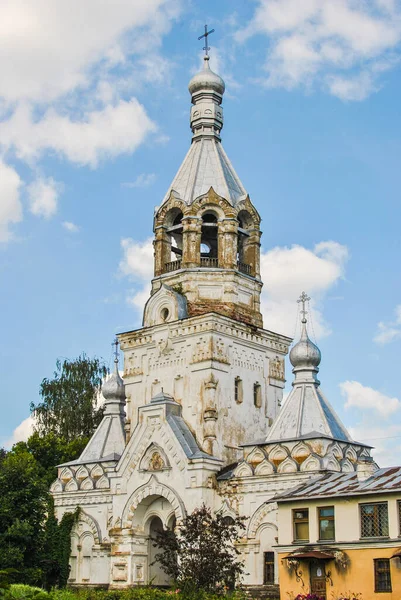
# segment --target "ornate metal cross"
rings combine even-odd
[[[208,36],[214,32],[215,30],[213,29],[209,31],[207,29],[207,25],[205,25],[205,33],[197,38],[200,40],[203,38],[205,38],[205,45],[203,48],[204,51],[205,49],[205,56],[209,56],[208,52],[210,49],[210,47],[208,47]]]
[[[117,338],[116,336],[112,344],[112,345],[114,348],[113,355],[114,353],[114,362],[117,363],[118,363],[119,359],[119,354],[118,349],[119,343]]]
[[[302,303],[302,307],[300,311],[302,315],[302,320],[305,320],[306,322],[306,316],[307,312],[305,308],[305,303],[309,301],[310,299],[305,292],[302,292],[302,293],[297,301],[297,303]]]

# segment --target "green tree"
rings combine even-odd
[[[107,370],[103,362],[97,358],[90,359],[84,353],[74,360],[57,361],[53,379],[43,379],[40,388],[42,401],[37,404],[31,403],[30,407],[35,419],[35,429],[41,437],[51,433],[69,442],[81,437],[90,437],[102,419],[103,409],[97,407],[97,400],[100,389]]]
[[[199,589],[209,592],[218,592],[226,588],[233,589],[244,571],[243,562],[238,559],[239,552],[236,546],[241,537],[241,533],[244,529],[243,518],[229,519],[225,518],[219,514],[213,516],[210,509],[203,505],[184,518],[182,523],[177,526],[174,531],[166,530],[155,533],[154,546],[162,550],[155,555],[155,562],[158,562],[167,575],[182,588]]]
[[[10,451],[0,463],[0,558],[0,568],[36,568],[36,558],[40,553],[43,536],[43,528],[47,497],[47,488],[40,476],[37,462],[28,451],[15,453]]]
[[[15,454],[22,452],[29,452],[35,459],[38,465],[38,469],[39,477],[43,480],[47,487],[57,478],[57,465],[73,460],[77,459],[81,454],[89,440],[89,437],[82,437],[69,441],[56,435],[52,432],[42,436],[36,431],[30,436],[26,442],[19,442],[14,445],[12,451]]]

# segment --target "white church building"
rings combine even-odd
[[[171,527],[203,503],[227,517],[246,516],[246,531],[239,547],[245,561],[246,585],[278,585],[278,509],[274,498],[322,473],[373,473],[377,468],[366,445],[353,441],[323,394],[317,377],[321,351],[308,338],[304,294],[301,298],[302,336],[289,354],[293,370],[293,389],[282,407],[286,357],[292,339],[268,329],[269,323],[263,324],[260,309],[260,218],[221,144],[225,82],[209,68],[209,57],[205,56],[203,69],[190,80],[192,144],[154,218],[154,272],[151,295],[145,306],[142,328],[117,335],[124,359],[123,379],[117,367],[102,389],[105,402],[104,418],[78,460],[59,466],[58,478],[51,487],[58,518],[79,506],[82,512],[72,534],[70,583],[77,585],[108,585],[119,588],[140,584],[164,584],[167,580],[157,564],[152,565],[155,550],[149,537],[159,526]]]

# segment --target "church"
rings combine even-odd
[[[308,532],[311,495],[299,497],[301,508],[287,509],[293,491],[325,477],[337,477],[331,488],[331,499],[346,478],[349,483],[368,480],[381,472],[371,457],[371,448],[353,440],[323,394],[317,377],[321,358],[319,349],[308,337],[306,294],[301,294],[302,335],[289,353],[293,371],[292,391],[282,406],[286,359],[292,339],[269,330],[260,313],[261,278],[260,273],[260,217],[221,144],[225,82],[210,69],[207,51],[202,70],[190,80],[192,144],[154,217],[154,274],[150,296],[144,308],[142,328],[117,335],[125,363],[121,378],[116,357],[114,373],[103,386],[105,416],[79,459],[58,467],[58,477],[51,487],[58,518],[80,506],[79,520],[72,532],[70,583],[74,585],[101,585],[116,588],[148,584],[167,585],[164,573],[154,561],[154,549],[149,537],[161,526],[170,528],[203,503],[227,518],[246,516],[246,531],[240,545],[248,588],[263,586],[277,598],[279,578],[289,582],[281,597],[298,586],[302,562],[303,582],[309,586],[309,562],[314,560],[310,580],[318,581],[322,597],[330,593],[328,562],[345,555],[331,536],[313,541]],[[332,521],[331,505],[322,516],[325,532]],[[390,555],[400,541],[390,540]],[[324,551],[315,548],[319,541],[324,543]]]

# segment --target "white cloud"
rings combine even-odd
[[[0,159],[0,243],[4,243],[10,241],[13,235],[10,226],[21,221],[23,217],[22,205],[20,199],[20,189],[22,184],[22,180],[18,174],[13,168],[6,164]]]
[[[153,184],[156,178],[156,173],[143,173],[138,175],[134,181],[130,182],[126,182],[122,183],[122,187],[133,188],[142,188],[147,187]]]
[[[80,227],[72,222],[68,221],[64,221],[63,223],[62,221],[62,225],[65,230],[70,233],[77,233],[80,231]]]
[[[395,313],[395,319],[391,322],[386,322],[380,321],[377,326],[377,332],[374,338],[374,340],[376,343],[384,345],[393,341],[401,338],[401,304],[396,306]]]
[[[2,75],[0,83],[0,96],[11,102],[27,99],[41,102],[54,100],[80,86],[85,87],[95,64],[103,60],[103,68],[110,68],[125,61],[131,53],[143,53],[159,46],[162,35],[168,30],[171,20],[178,14],[179,3],[173,0],[116,0],[99,4],[98,0],[69,0],[37,0],[33,3],[27,3],[23,0],[0,3],[0,71]]]
[[[153,276],[154,258],[153,239],[149,238],[143,242],[137,242],[130,238],[120,240],[123,251],[123,257],[120,263],[119,268],[120,272],[135,282],[139,287],[130,293],[127,300],[135,309],[142,311],[146,302],[150,295],[150,283]]]
[[[144,281],[149,281],[153,275],[153,238],[149,238],[143,242],[137,242],[130,238],[121,239],[121,244],[123,251],[123,258],[119,266],[121,273],[135,280]]]
[[[390,397],[370,387],[363,385],[356,381],[346,381],[340,384],[340,388],[342,395],[346,397],[345,409],[356,408],[360,411],[374,411],[383,417],[387,417],[392,414],[400,410],[401,406],[400,400],[395,397]]]
[[[348,251],[346,247],[334,241],[326,241],[318,244],[311,250],[298,245],[287,247],[277,247],[261,254],[261,275],[264,286],[262,291],[261,308],[264,319],[264,327],[290,336],[294,336],[294,328],[296,320],[297,306],[295,301],[304,289],[311,297],[313,311],[312,315],[314,332],[318,338],[329,334],[330,330],[323,317],[321,310],[321,304],[324,297],[331,288],[343,277],[345,267],[348,257]]]
[[[170,79],[171,62],[160,55],[161,42],[181,10],[181,0],[116,0],[99,4],[98,0],[69,0],[37,0],[34,4],[19,0],[0,4],[0,154],[15,156],[33,168],[46,152],[55,154],[75,164],[96,167],[100,160],[114,157],[120,154],[133,152],[157,128],[147,115],[146,110],[133,95],[142,85],[163,84]],[[5,180],[0,181],[0,194],[7,186],[14,185],[14,195],[8,186],[7,205],[3,199],[0,211],[0,240],[5,241],[12,237],[8,225],[22,220],[22,210],[19,202],[17,178],[10,185],[10,170]],[[55,211],[56,201],[55,188],[42,188],[40,197],[33,186],[34,199],[30,198],[32,212],[49,218]],[[6,167],[1,166],[3,175]]]
[[[373,447],[372,455],[374,459],[380,467],[397,466],[400,464],[401,447],[401,424],[396,424],[389,422],[384,424],[376,425],[365,419],[365,420],[349,428],[349,432],[354,440],[364,443]]]
[[[399,459],[401,448],[401,425],[400,421],[401,407],[401,402],[399,398],[389,396],[373,388],[364,385],[357,381],[345,381],[339,385],[342,395],[346,398],[345,408],[353,411],[358,421],[348,429],[354,440],[361,442],[374,447],[373,456],[381,467],[401,464]]]
[[[16,443],[22,441],[27,441],[27,440],[33,432],[34,422],[32,416],[29,416],[20,423],[14,430],[11,437],[4,443],[4,448],[9,449]]]
[[[378,0],[367,2],[350,0],[278,0],[259,0],[253,19],[249,24],[237,33],[237,40],[241,42],[256,34],[266,34],[268,41],[267,57],[264,66],[266,74],[261,82],[270,87],[283,87],[289,89],[301,86],[309,87],[317,84],[343,100],[362,100],[379,88],[377,79],[382,71],[392,67],[395,61],[394,55],[398,51],[401,38],[401,10],[399,4],[389,0]]]
[[[30,184],[27,189],[30,209],[31,213],[37,216],[41,216],[47,219],[51,218],[57,211],[58,195],[59,195],[60,185],[51,178],[39,178]]]
[[[41,119],[35,121],[30,107],[22,104],[9,120],[0,123],[0,144],[7,150],[13,149],[19,158],[28,161],[39,158],[44,151],[54,151],[74,163],[96,167],[101,158],[115,156],[122,153],[133,152],[143,141],[149,132],[155,131],[156,127],[147,115],[145,108],[133,97],[129,102],[121,100],[114,106],[109,105],[101,110],[90,112],[79,120],[58,114],[53,108],[48,109]]]
[[[321,310],[321,304],[325,295],[340,279],[344,273],[345,264],[348,258],[348,251],[346,247],[334,241],[326,241],[317,244],[312,251],[301,246],[279,247],[261,253],[261,273],[264,284],[261,301],[261,308],[263,315],[265,328],[293,336],[297,310],[296,300],[304,289],[312,296],[314,334],[319,337],[329,334],[330,330],[324,320]],[[130,278],[139,286],[130,295],[128,300],[133,306],[142,310],[150,292],[150,281],[153,276],[153,242],[151,237],[140,243],[128,237],[122,240],[123,257],[119,266],[120,273]]]

